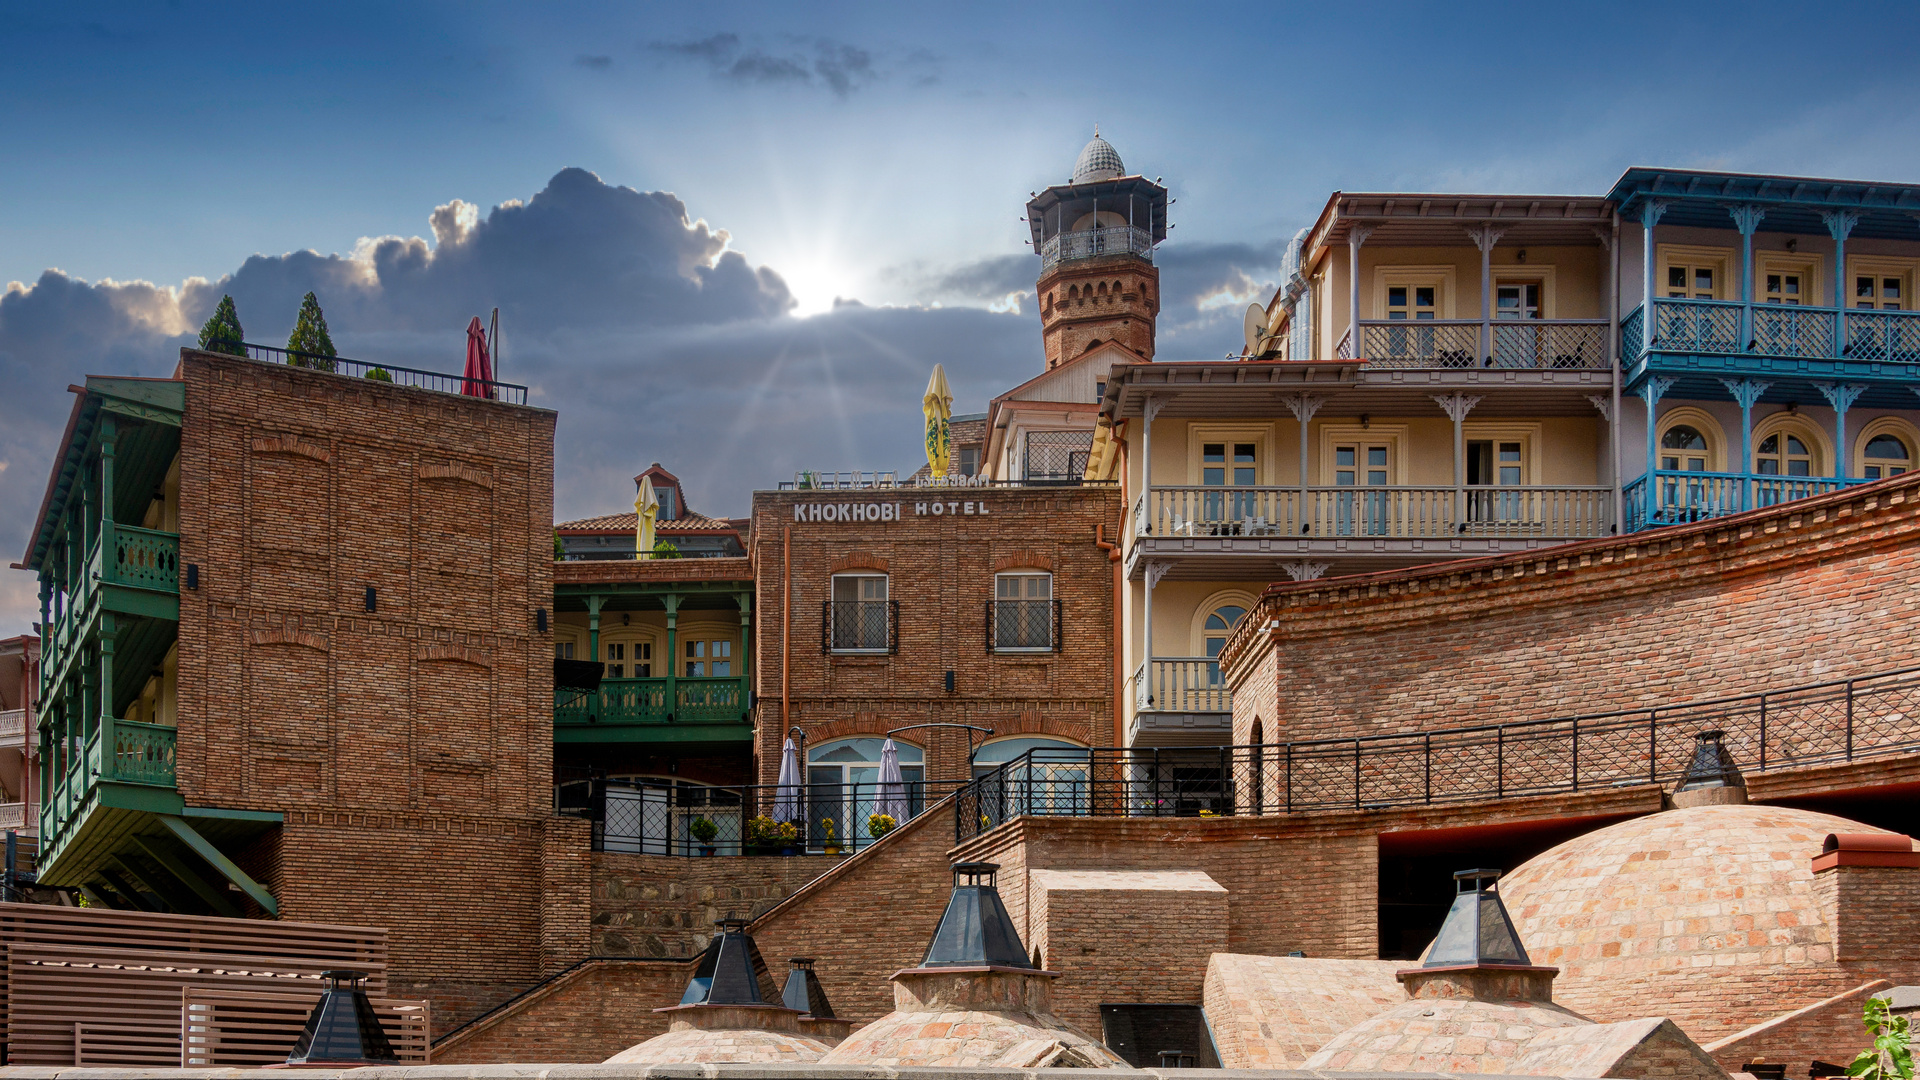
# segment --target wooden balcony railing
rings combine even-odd
[[[41,808],[40,834],[46,863],[54,862],[79,821],[97,783],[107,782],[167,788],[176,786],[176,732],[173,727],[102,717],[99,724],[64,762],[54,761],[53,780]]]
[[[746,678],[670,678],[604,679],[597,691],[584,694],[556,691],[554,719],[556,726],[739,722],[746,722],[749,692]]]
[[[1476,320],[1361,320],[1361,358],[1371,367],[1421,368],[1606,369],[1607,319],[1560,319],[1496,320],[1489,324]]]
[[[1230,713],[1232,709],[1232,696],[1223,679],[1217,661],[1206,657],[1156,658],[1141,665],[1133,675],[1135,712]]]
[[[1753,356],[1875,362],[1920,363],[1920,311],[1864,311],[1797,305],[1755,304],[1713,300],[1657,299],[1653,303],[1652,343],[1654,351],[1735,356]],[[1644,305],[1628,315],[1621,323],[1623,363],[1637,360],[1644,352]],[[1750,310],[1750,323],[1743,332],[1743,316]]]
[[[1611,488],[1600,487],[1469,486],[1462,491],[1451,487],[1416,486],[1334,487],[1184,487],[1155,487],[1136,505],[1135,533],[1171,537],[1383,537],[1442,539],[1462,536],[1571,539],[1607,535],[1611,524]]]
[[[10,745],[19,741],[26,735],[26,714],[24,709],[15,709],[11,710],[0,710],[0,745]]]
[[[1808,477],[1758,474],[1655,470],[1651,489],[1644,474],[1624,486],[1623,495],[1628,532],[1650,527],[1697,521],[1768,507],[1868,482],[1860,478]]]

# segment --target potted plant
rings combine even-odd
[[[886,835],[895,829],[898,823],[892,815],[881,813],[875,813],[869,816],[868,828],[870,837],[876,840]]]
[[[823,845],[824,853],[831,856],[839,854],[840,846],[835,837],[834,822],[832,818],[823,818],[822,822],[824,834]]]
[[[781,855],[792,856],[798,854],[797,846],[800,838],[799,826],[793,821],[779,823],[777,830],[778,840],[781,845]]]
[[[779,845],[779,826],[769,817],[763,814],[748,821],[746,838],[748,851],[753,854],[766,854]]]
[[[702,816],[693,819],[689,824],[689,832],[698,843],[699,854],[704,857],[715,856],[717,848],[714,844],[718,831],[717,824],[708,817]]]

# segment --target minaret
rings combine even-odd
[[[1118,153],[1095,131],[1094,137],[1079,154],[1070,183],[1049,187],[1026,204],[1034,249],[1043,257],[1038,292],[1047,369],[1053,368],[1105,342],[1115,342],[1151,360],[1154,353],[1155,318],[1159,309],[1159,283],[1152,250],[1167,235],[1167,189],[1142,177],[1127,175]]]

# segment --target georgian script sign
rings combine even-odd
[[[797,503],[793,506],[793,521],[798,522],[829,522],[840,523],[897,521],[907,516],[971,516],[988,515],[990,511],[986,500],[916,501],[910,502],[870,502],[844,501]]]

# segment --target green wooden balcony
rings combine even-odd
[[[104,717],[66,763],[56,762],[51,784],[42,801],[40,823],[41,867],[61,867],[77,847],[90,847],[124,832],[127,822],[120,820],[141,813],[181,813],[180,798],[176,790],[176,730],[171,727]]]
[[[555,740],[561,742],[750,742],[752,738],[749,680],[745,677],[699,678],[604,679],[598,690],[590,693],[556,692],[554,710]]]

